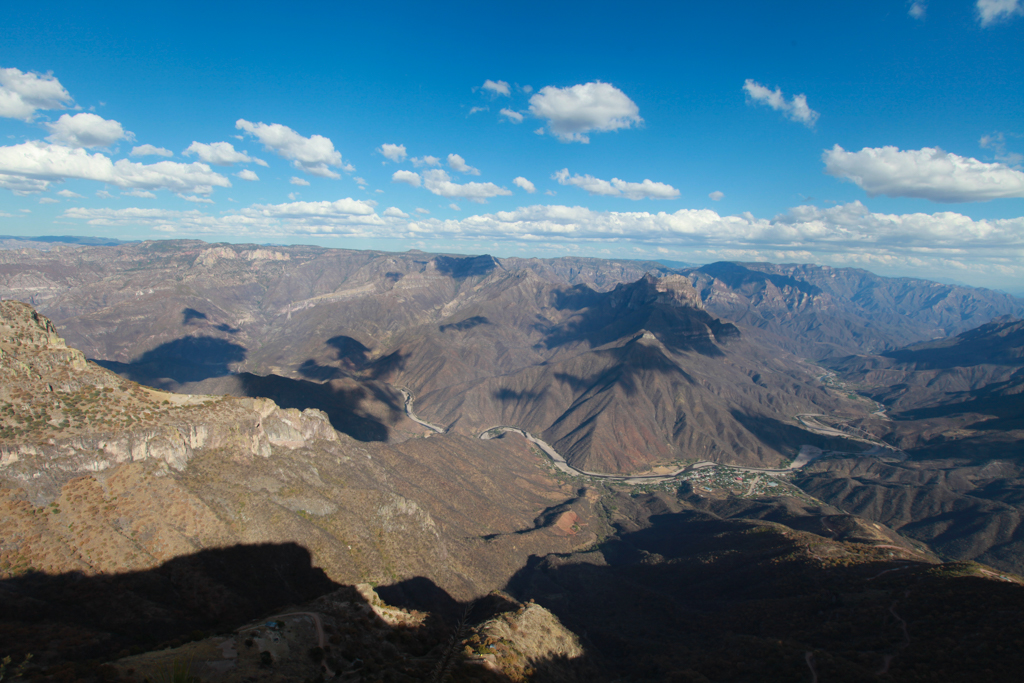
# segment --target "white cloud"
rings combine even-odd
[[[409,218],[409,214],[407,214],[396,207],[390,207],[384,210],[383,215],[387,217],[402,218]]]
[[[719,191],[713,191],[708,196],[714,201],[720,201],[725,196],[723,192]]]
[[[144,145],[133,147],[129,156],[152,156],[173,157],[173,152],[170,150],[149,144],[144,144]]]
[[[449,203],[449,208],[456,211],[461,211],[461,209],[458,205],[454,203]]]
[[[512,195],[511,191],[491,183],[481,183],[473,182],[462,184],[454,183],[443,169],[426,170],[423,174],[423,184],[426,189],[436,195],[448,198],[463,198],[478,203],[485,203],[487,198],[503,195]]]
[[[991,135],[983,135],[979,142],[979,146],[985,149],[990,149],[994,151],[996,160],[1011,166],[1015,166],[1024,162],[1024,155],[1013,152],[1008,152],[1006,148],[1005,134],[998,132]]]
[[[60,203],[60,200],[55,199],[50,197],[42,197],[38,200],[40,204],[51,204]]]
[[[836,177],[852,181],[872,196],[880,195],[923,198],[938,202],[964,202],[985,201],[998,198],[1024,197],[1024,174],[999,163],[985,163],[973,158],[963,157],[935,148],[901,151],[897,147],[865,148],[858,152],[848,152],[838,145],[823,153],[826,172]]]
[[[405,159],[407,155],[406,147],[404,145],[388,144],[386,143],[381,145],[376,151],[388,159],[396,163],[399,163]]]
[[[415,167],[436,167],[441,164],[441,160],[437,157],[426,155],[419,158],[414,157],[410,159]]]
[[[977,0],[976,5],[978,16],[981,26],[986,27],[1004,20],[1008,20],[1015,15],[1019,15],[1024,14],[1024,7],[1021,0]]]
[[[182,193],[178,193],[178,196],[183,199],[190,202],[195,203],[214,204],[213,200],[206,197],[201,197],[193,195],[186,195]]]
[[[557,192],[553,190],[549,189],[545,191],[545,194],[551,196],[556,196]]]
[[[98,147],[108,147],[122,139],[132,140],[135,136],[130,132],[125,132],[120,122],[104,119],[96,114],[88,113],[80,113],[73,115],[63,114],[57,122],[42,124],[52,133],[46,138],[51,142],[69,147],[93,148]]]
[[[112,184],[122,188],[164,189],[202,194],[211,193],[214,186],[230,187],[231,183],[227,178],[212,171],[209,166],[201,163],[187,164],[165,161],[147,165],[123,159],[113,162],[101,153],[91,154],[81,148],[73,148],[36,141],[30,141],[18,145],[0,147],[0,185],[14,190],[17,195],[25,193],[10,186],[21,183],[38,188],[27,191],[42,191],[49,183],[71,178],[92,180]]]
[[[309,186],[310,182],[302,178],[293,176],[290,180],[290,184],[300,186]]]
[[[496,96],[501,95],[506,96],[510,96],[510,87],[508,83],[504,81],[494,81],[487,79],[481,87],[485,90]]]
[[[58,195],[67,198],[82,198],[82,195],[81,195],[69,190],[65,189],[57,192]]]
[[[519,187],[524,190],[528,193],[533,194],[536,190],[535,185],[530,181],[524,177],[520,176],[521,177],[517,177],[513,180],[513,184]]]
[[[347,171],[355,171],[351,164],[344,164],[340,153],[335,149],[331,140],[325,136],[313,135],[308,138],[302,136],[287,126],[276,124],[253,123],[240,118],[236,123],[236,128],[244,131],[254,136],[268,149],[282,157],[292,161],[294,167],[313,175],[337,179],[341,176],[330,167],[339,167]]]
[[[559,184],[580,187],[592,195],[623,197],[634,200],[647,199],[676,199],[680,194],[679,190],[667,184],[653,181],[646,179],[640,183],[628,182],[613,177],[610,181],[591,176],[569,175],[568,169],[563,169],[552,176]]]
[[[245,152],[236,151],[231,143],[225,142],[216,142],[208,144],[193,141],[189,147],[182,153],[187,156],[197,155],[201,161],[210,164],[228,166],[238,163],[254,163],[266,167],[267,163],[262,160],[251,157]]]
[[[374,204],[349,198],[333,202],[297,202],[256,206],[213,214],[197,210],[66,208],[61,219],[85,221],[94,226],[142,227],[181,234],[200,233],[240,236],[312,234],[427,240],[485,240],[533,245],[536,250],[574,248],[581,244],[607,245],[616,251],[638,247],[661,253],[687,254],[687,260],[761,260],[814,262],[863,267],[933,267],[935,271],[1010,272],[1024,278],[1024,218],[976,220],[955,212],[919,213],[898,215],[871,213],[860,201],[824,209],[801,205],[771,219],[758,219],[748,213],[727,217],[707,209],[683,209],[673,213],[595,211],[581,206],[537,205],[455,219],[435,219],[423,208],[411,219],[392,207],[377,215]]]
[[[525,94],[529,94],[533,91],[533,87],[530,85],[524,85],[520,88]]]
[[[144,190],[136,189],[121,193],[122,196],[130,196],[140,198],[156,198],[156,195],[154,193]]]
[[[420,187],[422,183],[422,180],[419,174],[415,172],[404,170],[398,170],[392,176],[392,182],[399,182],[408,184],[414,187]]]
[[[97,197],[104,199],[112,199],[114,198],[112,194],[106,190],[100,190],[95,193]]]
[[[300,193],[294,192],[289,192],[287,196],[289,200],[294,201],[295,201],[300,197]]]
[[[564,88],[546,86],[530,98],[530,111],[533,116],[546,119],[549,130],[561,141],[589,143],[588,133],[592,131],[606,132],[639,125],[643,122],[636,104],[620,90],[609,84],[597,81]],[[543,127],[536,132],[543,134]]]
[[[920,20],[925,18],[927,8],[926,3],[922,0],[917,0],[911,3],[908,13],[912,18]]]
[[[235,174],[235,176],[241,179],[249,181],[258,181],[259,179],[258,175],[254,172],[248,169],[244,169]]]
[[[489,110],[489,107],[485,106],[473,106],[470,110],[466,117],[474,115],[473,114]]]
[[[465,160],[460,155],[454,154],[449,154],[447,159],[449,167],[458,172],[465,174],[476,175],[480,175],[480,171],[477,169],[466,164]]]
[[[73,101],[69,93],[52,74],[41,74],[34,72],[22,72],[15,68],[0,68],[0,117],[20,119],[27,122],[33,119],[37,110],[63,109],[71,105]]]
[[[810,109],[808,105],[804,94],[795,95],[788,103],[779,87],[773,91],[751,79],[747,79],[744,84],[743,89],[747,94],[749,101],[765,105],[775,110],[784,112],[787,117],[794,121],[801,123],[809,128],[813,128],[820,114]]]
[[[354,177],[353,179],[356,183],[357,185],[361,187],[365,187],[367,184],[367,182],[364,178],[360,177]]]
[[[516,124],[521,123],[524,119],[524,115],[516,111],[506,108],[502,108],[500,111],[500,115],[505,117],[511,122]]]

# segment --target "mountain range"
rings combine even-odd
[[[674,269],[659,263],[570,258],[542,260],[167,241],[0,251],[0,524],[0,597],[9,615],[0,643],[16,660],[32,653],[38,675],[142,676],[138,672],[199,656],[204,680],[214,675],[314,678],[327,672],[421,681],[443,669],[456,680],[836,680],[969,680],[986,666],[990,680],[1014,680],[1022,619],[1021,490],[1021,301],[997,292],[814,266],[724,263]],[[315,615],[338,636],[334,651],[298,621],[269,666],[229,631],[285,611]],[[366,616],[373,628],[354,640],[345,621]],[[102,607],[115,599],[127,606],[119,618]]]

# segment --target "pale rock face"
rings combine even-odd
[[[65,482],[81,474],[103,472],[122,463],[156,461],[171,470],[182,472],[196,455],[207,449],[221,449],[244,459],[273,457],[274,448],[294,449],[312,447],[316,441],[338,442],[338,436],[321,410],[281,410],[272,400],[260,398],[223,399],[201,396],[167,395],[168,399],[149,409],[159,415],[154,421],[123,420],[117,424],[100,420],[67,432],[52,422],[36,435],[19,437],[15,443],[0,443],[0,476],[25,488],[34,500],[51,500]],[[37,394],[32,400],[48,403],[49,392],[75,392],[80,390],[139,391],[138,387],[101,368],[89,364],[78,350],[67,348],[51,322],[24,303],[0,300],[0,400],[10,391],[21,392],[21,396]],[[209,258],[232,258],[230,248],[207,249]],[[207,408],[200,413],[178,413],[199,406]]]

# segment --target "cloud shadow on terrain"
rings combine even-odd
[[[792,424],[762,415],[751,415],[733,408],[730,412],[734,419],[761,442],[781,453],[795,458],[801,445],[810,445],[826,450],[835,450],[847,452],[859,452],[869,449],[866,445],[855,441],[842,438],[817,434]]]
[[[698,268],[698,272],[703,272],[719,280],[731,288],[738,291],[743,289],[745,285],[753,285],[763,287],[767,282],[780,289],[790,287],[811,296],[815,296],[823,292],[820,288],[810,283],[782,275],[770,273],[765,273],[747,268],[740,264],[732,262],[715,262]]]
[[[460,258],[447,256],[437,256],[432,260],[438,272],[456,279],[464,279],[469,277],[482,276],[486,275],[497,268],[497,264],[494,258],[486,254],[481,256]]]
[[[333,428],[357,440],[367,442],[388,440],[388,427],[378,418],[359,413],[364,401],[371,397],[384,403],[396,414],[402,410],[392,398],[376,387],[361,385],[350,387],[292,379],[276,375],[262,376],[246,373],[241,373],[235,376],[240,383],[245,396],[269,398],[283,408],[294,408],[300,410],[311,408],[322,410],[327,416]]]
[[[652,333],[671,352],[693,352],[712,357],[724,356],[716,344],[739,337],[739,330],[734,325],[717,320],[701,309],[657,302],[648,282],[642,280],[605,293],[598,293],[583,285],[578,285],[566,291],[553,291],[550,305],[558,310],[576,312],[567,323],[549,330],[540,345],[548,350],[583,342],[595,348],[644,332]]]
[[[455,323],[440,325],[438,328],[439,332],[444,333],[449,330],[460,331],[468,330],[481,325],[490,325],[492,324],[485,316],[474,316]]]
[[[247,355],[247,348],[238,344],[210,336],[187,336],[161,345],[144,353],[129,363],[92,359],[99,365],[134,381],[159,388],[165,388],[174,383],[198,382],[207,379],[231,374],[231,365],[244,361]]]

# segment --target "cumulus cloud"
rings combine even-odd
[[[115,162],[100,153],[91,154],[80,148],[74,148],[37,141],[29,141],[18,145],[0,147],[0,185],[20,194],[42,191],[52,182],[59,182],[68,178],[86,179],[115,185],[122,188],[163,189],[209,195],[214,186],[231,187],[230,180],[213,171],[206,164],[194,163],[187,164],[165,161],[147,165],[122,159]]]
[[[294,185],[303,186],[309,186],[310,182],[302,178],[293,176],[290,180],[290,184]]]
[[[95,114],[89,113],[80,113],[73,115],[63,114],[56,122],[43,124],[51,133],[47,139],[51,142],[69,147],[93,148],[98,147],[108,147],[122,139],[134,139],[133,133],[125,131],[120,123],[113,120],[107,120]]]
[[[238,163],[255,163],[265,167],[269,165],[263,160],[251,157],[245,152],[236,151],[231,143],[225,142],[216,142],[207,144],[194,141],[183,153],[186,156],[196,155],[202,161],[209,164],[224,166],[228,166]]]
[[[447,160],[449,167],[458,172],[465,174],[476,175],[480,175],[480,171],[473,167],[469,166],[461,156],[456,154],[449,154]]]
[[[82,198],[82,195],[66,189],[57,192],[58,195],[67,198]]]
[[[42,197],[38,200],[40,204],[50,204],[59,203],[60,200],[55,199],[50,197]]]
[[[916,197],[947,203],[985,201],[998,198],[1024,197],[1024,174],[1001,163],[985,163],[973,158],[963,157],[935,148],[903,151],[894,146],[878,148],[865,148],[858,152],[848,152],[838,145],[823,153],[826,173],[853,182],[866,191],[869,196]]]
[[[925,18],[927,8],[926,3],[922,0],[918,0],[911,3],[908,13],[912,18],[920,20]]]
[[[69,93],[52,74],[41,74],[34,72],[23,72],[16,68],[0,68],[0,117],[13,118],[28,122],[32,120],[38,110],[65,109],[74,102]]]
[[[495,196],[512,195],[511,191],[491,183],[483,183],[473,182],[462,184],[454,183],[444,170],[434,169],[423,172],[423,185],[427,190],[436,195],[448,198],[463,198],[478,203],[485,203],[487,199]]]
[[[236,123],[236,128],[242,130],[258,139],[267,149],[292,162],[294,167],[312,175],[336,179],[341,176],[330,167],[341,168],[346,171],[355,171],[351,164],[344,164],[340,153],[335,149],[331,140],[325,136],[316,135],[306,138],[287,126],[276,124],[253,123],[240,118]]]
[[[977,0],[976,7],[980,24],[984,27],[1024,14],[1024,5],[1021,0]]]
[[[354,177],[353,179],[359,187],[364,188],[368,184],[367,182],[364,178],[360,177]]]
[[[124,192],[121,192],[122,196],[130,196],[140,198],[156,198],[156,194],[145,190],[136,189]]]
[[[249,181],[258,181],[259,179],[258,175],[254,172],[248,169],[244,169],[235,174],[235,176],[241,179]]]
[[[989,135],[984,135],[979,141],[979,146],[985,149],[990,149],[994,151],[996,160],[1012,166],[1018,165],[1024,162],[1024,155],[1013,152],[1008,152],[1006,146],[1006,135],[1000,132]]]
[[[186,195],[182,193],[178,193],[179,197],[187,201],[194,203],[213,204],[213,200],[206,197],[202,197],[194,195]]]
[[[114,199],[113,195],[107,190],[99,190],[94,194],[98,197],[104,199]]]
[[[533,194],[536,190],[535,185],[530,181],[524,177],[520,176],[521,177],[517,177],[513,180],[513,184],[519,187],[524,190],[528,193]]]
[[[430,211],[424,208],[417,208],[416,211],[421,214],[427,215],[430,214]]]
[[[494,81],[487,79],[481,87],[484,90],[496,96],[501,95],[506,96],[510,96],[510,87],[508,83],[504,81]]]
[[[387,217],[402,218],[409,218],[409,214],[407,214],[396,207],[390,207],[384,210],[383,215]]]
[[[455,211],[461,211],[461,209],[458,205],[454,203],[449,203],[449,208]]]
[[[642,124],[638,106],[624,93],[610,84],[597,81],[564,88],[546,86],[530,98],[530,112],[533,116],[547,120],[548,129],[561,141],[589,143],[588,133],[592,131],[607,132]]]
[[[335,234],[361,237],[383,232],[388,225],[387,220],[401,222],[400,218],[385,219],[375,213],[372,203],[348,198],[330,202],[296,202],[268,205],[256,205],[214,216],[198,210],[182,211],[134,208],[119,209],[99,208],[68,208],[63,213],[61,218],[84,221],[91,226],[145,227],[164,232],[187,233],[219,233],[263,235],[300,234]]]
[[[719,201],[725,197],[724,193],[720,191],[712,191],[708,196],[714,201]]]
[[[441,160],[437,157],[427,155],[418,158],[414,157],[410,159],[415,167],[436,167],[441,164]]]
[[[129,156],[137,157],[142,156],[152,156],[173,157],[173,152],[170,150],[149,144],[145,144],[144,145],[133,147]]]
[[[743,88],[751,102],[768,106],[774,110],[781,111],[792,120],[800,123],[812,129],[819,117],[819,113],[809,108],[805,94],[795,95],[788,103],[779,87],[773,91],[751,79],[746,79]]]
[[[516,124],[521,123],[524,119],[524,115],[516,111],[506,108],[502,108],[500,111],[500,115],[505,117],[511,122]]]
[[[388,159],[396,163],[399,163],[405,159],[407,155],[406,147],[404,145],[388,144],[386,143],[381,145],[376,151]]]
[[[488,111],[490,107],[484,106],[475,106],[470,109],[467,115],[467,117],[479,112]]]
[[[419,174],[415,172],[404,170],[399,170],[392,174],[392,182],[406,183],[414,187],[420,187],[422,183],[422,180]]]
[[[667,184],[653,181],[646,179],[640,183],[624,181],[614,177],[610,181],[597,178],[590,175],[569,175],[568,169],[563,169],[552,176],[560,185],[575,186],[585,190],[592,195],[623,197],[633,200],[648,199],[676,199],[680,194],[679,190]]]

